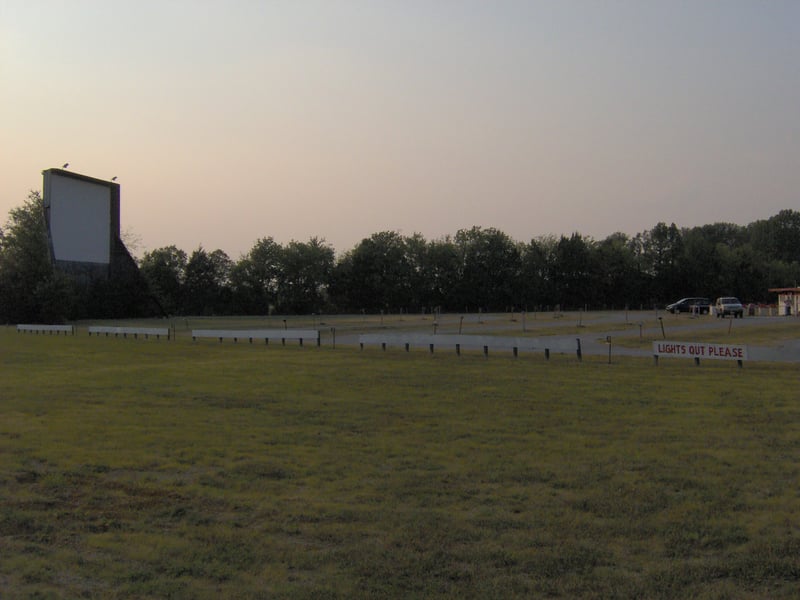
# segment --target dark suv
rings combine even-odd
[[[666,306],[666,310],[671,313],[675,314],[683,312],[696,312],[700,314],[709,314],[711,305],[709,298],[695,297],[687,297]]]

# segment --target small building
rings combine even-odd
[[[797,316],[800,310],[800,287],[787,287],[785,288],[770,288],[769,292],[778,294],[778,301],[777,306],[779,315],[784,315],[788,316],[792,315]]]

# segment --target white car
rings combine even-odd
[[[715,303],[715,313],[718,318],[730,315],[736,318],[742,318],[744,313],[744,308],[740,301],[734,297],[719,297]]]

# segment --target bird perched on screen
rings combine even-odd
[[[66,169],[69,165],[69,163],[64,163],[64,166],[63,164],[62,169]]]

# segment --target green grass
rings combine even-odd
[[[664,333],[662,334],[659,322],[652,318],[643,322],[644,333],[640,338],[638,326],[630,327],[628,333],[613,337],[614,343],[633,348],[650,348],[653,341],[659,341],[663,339],[692,342],[696,341],[718,343],[741,344],[763,346],[778,346],[784,342],[797,339],[800,335],[800,319],[795,318],[765,319],[758,317],[753,317],[742,319],[720,319],[705,316],[695,319],[685,315],[676,316],[668,315],[664,320]]]
[[[743,370],[724,362],[696,367],[687,361],[667,361],[656,369],[650,359],[619,359],[609,366],[603,358],[484,357],[478,353],[454,354],[203,342],[19,335],[8,329],[0,333],[0,585],[3,597],[203,598],[550,597],[589,598],[793,598],[800,583],[800,466],[800,407],[797,403],[797,366],[751,363]]]
[[[191,329],[200,328],[246,329],[314,328],[319,329],[324,340],[329,339],[332,328],[341,334],[356,334],[379,331],[398,333],[406,331],[434,333],[451,334],[461,332],[465,334],[524,336],[588,334],[596,332],[633,330],[638,323],[645,320],[650,328],[659,324],[652,311],[631,311],[626,320],[624,313],[612,313],[608,311],[522,313],[518,311],[506,313],[470,314],[445,313],[436,315],[428,314],[391,314],[286,316],[238,317],[177,317],[166,320],[158,319],[147,321],[114,321],[115,325],[145,323],[154,326],[169,326],[174,328],[178,336],[189,337]],[[79,328],[94,323],[78,323]]]

